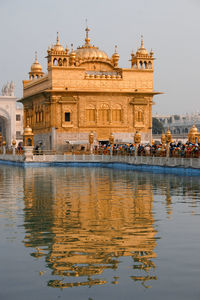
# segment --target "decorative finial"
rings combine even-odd
[[[57,32],[57,45],[59,45],[59,32]]]
[[[73,51],[73,42],[71,45],[71,51]]]
[[[115,53],[117,53],[117,45],[115,45]]]
[[[144,46],[143,41],[143,35],[141,35],[141,48],[145,47]]]
[[[35,63],[37,63],[38,62],[37,57],[37,51],[35,51]]]
[[[87,19],[86,20],[86,30],[85,28],[86,34],[86,38],[85,39],[86,45],[89,45],[90,40],[89,35],[89,33],[90,29],[88,28]]]
[[[150,55],[153,56],[154,54],[153,49],[151,47]]]

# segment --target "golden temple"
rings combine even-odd
[[[94,133],[94,143],[104,142],[109,141],[109,136],[113,134],[115,142],[133,142],[133,136],[136,131],[141,131],[142,142],[151,142],[152,128],[152,110],[153,96],[159,93],[153,90],[153,68],[154,55],[153,51],[148,52],[144,47],[143,36],[141,39],[141,45],[135,53],[131,52],[131,64],[130,68],[122,68],[118,66],[119,58],[116,45],[113,55],[110,57],[103,51],[96,47],[91,45],[89,35],[89,29],[87,26],[86,31],[85,44],[75,50],[71,46],[71,51],[60,44],[58,33],[56,44],[48,49],[47,54],[47,74],[44,74],[36,56],[29,73],[29,80],[23,80],[23,97],[20,101],[24,104],[24,128],[28,124],[33,130],[35,144],[39,143],[43,145],[43,149],[60,150],[66,150],[67,144],[88,144],[88,136],[91,131]]]

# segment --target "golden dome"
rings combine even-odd
[[[34,73],[38,72],[42,72],[42,67],[38,61],[37,58],[37,52],[35,52],[35,60],[31,67],[31,72]]]
[[[168,128],[168,132],[167,130],[166,135],[171,135],[171,132]]]
[[[59,52],[61,51],[65,51],[64,47],[59,43],[59,34],[57,31],[57,41],[56,45],[54,45],[52,49]]]
[[[113,55],[111,56],[115,59],[119,59],[119,54],[117,52],[117,44],[115,47],[115,51]]]
[[[193,124],[193,125],[191,129],[190,130],[189,134],[194,134],[198,133],[198,129],[196,127],[194,123]]]
[[[104,51],[100,50],[98,49],[100,48],[91,45],[90,42],[90,38],[88,37],[88,33],[90,30],[88,27],[85,29],[86,33],[85,43],[82,47],[76,48],[78,49],[74,51],[76,54],[76,58],[79,60],[105,60],[109,59],[107,55]]]
[[[77,58],[82,60],[86,59],[90,60],[95,59],[108,59],[108,58],[107,54],[103,51],[100,50],[96,47],[86,48],[80,47],[82,48],[79,48],[75,51],[76,55]]]
[[[137,50],[136,54],[139,55],[137,54],[142,55],[148,55],[148,51],[147,51],[145,47],[144,49],[143,40],[143,35],[141,38],[141,47]]]
[[[32,134],[32,129],[28,124],[27,126],[24,130],[24,135],[30,135],[31,134],[32,136],[33,132]]]

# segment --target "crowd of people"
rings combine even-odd
[[[172,142],[168,144],[163,145],[160,143],[153,143],[152,145],[148,143],[144,144],[137,144],[132,143],[122,144],[112,144],[114,145],[107,144],[103,144],[95,145],[93,151],[91,151],[95,154],[114,155],[146,156],[163,157],[169,156],[170,157],[194,158],[200,157],[200,143],[196,143],[194,144],[190,142],[183,143],[179,141],[180,142]],[[40,155],[44,154],[43,151],[43,147],[40,145],[36,145],[34,149],[34,155]],[[82,147],[81,151],[76,151],[72,148],[72,153],[77,154],[90,153],[90,151],[88,152],[85,147]],[[21,145],[16,148],[16,154],[23,154],[23,148]],[[0,153],[2,153],[2,149],[0,149]],[[10,149],[10,153],[12,153],[12,149]],[[6,152],[9,153],[8,149]]]
[[[170,145],[163,145],[158,143],[150,144],[149,143],[136,145],[131,143],[129,144],[116,144],[112,145],[108,144],[97,146],[95,147],[94,152],[95,154],[120,155],[128,155],[135,156],[133,155],[142,156],[147,156],[164,157],[168,155],[171,157],[183,157],[187,158],[194,157],[198,158],[200,154],[200,143],[193,144],[189,142],[184,143],[180,142],[172,142],[168,144]]]

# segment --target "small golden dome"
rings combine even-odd
[[[190,130],[189,134],[194,134],[198,133],[198,129],[196,127],[194,123],[192,127]]]
[[[117,58],[118,59],[119,58],[119,54],[118,53],[114,53],[113,56],[113,58]]]
[[[35,60],[31,67],[31,72],[34,73],[38,72],[42,72],[42,67],[38,61],[37,58],[37,52],[35,52]]]
[[[141,38],[141,47],[137,50],[136,54],[139,55],[148,55],[148,51],[147,51],[145,47],[144,49],[143,39],[143,35]]]
[[[53,46],[53,50],[60,52],[61,51],[65,51],[64,47],[59,43],[59,34],[57,31],[57,41],[56,45]]]
[[[167,130],[166,135],[171,135],[171,132],[168,128],[168,132]]]
[[[117,52],[117,44],[115,47],[115,51],[113,55],[111,56],[115,59],[119,59],[119,54]]]
[[[28,135],[32,134],[32,129],[28,124],[27,126],[24,130],[24,135]]]
[[[38,62],[34,62],[31,67],[31,72],[41,72],[42,71],[42,67]]]

